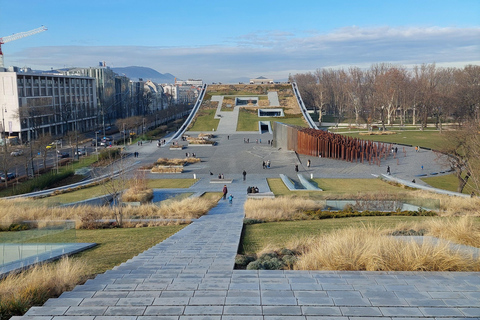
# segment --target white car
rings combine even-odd
[[[12,151],[10,155],[13,156],[19,156],[23,155],[23,150],[21,149],[17,149],[13,151]]]

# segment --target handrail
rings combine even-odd
[[[294,92],[295,96],[300,107],[302,113],[307,122],[310,127],[318,130],[318,128],[315,123],[310,116],[310,115],[307,110],[302,99],[299,91],[296,82],[292,82],[292,88]]]
[[[204,84],[201,90],[193,109],[191,111],[185,122],[184,122],[180,128],[168,141],[165,145],[167,145],[173,140],[175,140],[182,136],[189,126],[199,109],[204,97],[207,88],[207,84]]]

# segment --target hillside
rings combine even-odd
[[[145,81],[148,80],[159,83],[174,83],[175,79],[175,76],[169,73],[162,74],[152,68],[136,66],[131,66],[127,67],[116,67],[111,69],[119,75],[123,75],[123,74],[132,80],[137,81],[141,78]]]

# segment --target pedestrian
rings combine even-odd
[[[391,174],[390,167],[391,166],[387,166],[387,174],[390,175]]]
[[[266,165],[267,168],[270,168],[270,160],[267,160]]]
[[[270,145],[270,140],[268,140],[268,145]]]
[[[395,154],[399,153],[398,152],[398,147],[395,147]]]
[[[247,194],[251,193],[252,187],[248,186],[250,187],[247,187]]]
[[[233,197],[234,198],[232,194],[230,194],[228,198],[229,204],[231,205],[233,201]]]
[[[259,143],[261,144],[261,139],[259,139]]]
[[[310,168],[311,163],[309,159],[307,161],[307,167]]]
[[[295,165],[295,172],[298,172],[299,171],[298,166],[299,165]]]
[[[225,201],[226,197],[227,193],[228,193],[228,189],[226,185],[225,184],[222,191],[223,193],[223,198]]]
[[[186,152],[185,156],[186,154],[186,157],[188,157],[188,153]]]
[[[218,177],[218,179],[221,179],[221,174],[219,172]]]
[[[221,179],[224,179],[224,174],[221,174]]]
[[[424,168],[423,164],[422,166],[421,164],[421,170],[425,169]]]
[[[266,163],[267,162],[263,161],[262,166],[263,170],[264,169],[266,168]]]
[[[243,181],[247,180],[246,179],[246,176],[247,174],[245,170],[244,170],[242,174],[243,176]]]
[[[416,183],[416,180],[414,179],[413,178],[412,183]]]
[[[229,140],[229,135],[227,135],[227,140]]]
[[[256,139],[256,143],[258,144],[258,139]]]

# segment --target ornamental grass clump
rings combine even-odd
[[[71,290],[78,284],[85,280],[86,268],[85,263],[77,259],[65,258],[56,263],[50,264],[38,265],[27,271],[15,274],[11,274],[0,281],[0,320],[6,320],[13,316],[18,316],[22,315],[33,305],[41,305],[49,298],[58,296],[65,291]]]
[[[298,220],[307,218],[304,211],[317,209],[319,207],[323,207],[323,204],[309,199],[286,197],[280,197],[273,199],[248,199],[245,203],[244,207],[245,211],[245,218],[266,221],[275,221]]]
[[[349,228],[338,230],[317,238],[315,242],[304,250],[293,268],[299,270],[334,270],[387,271],[480,271],[480,259],[472,257],[472,255],[451,248],[448,242],[444,241],[436,243],[426,240],[419,244],[413,241],[400,240],[383,234],[380,230],[369,227],[363,228]]]

